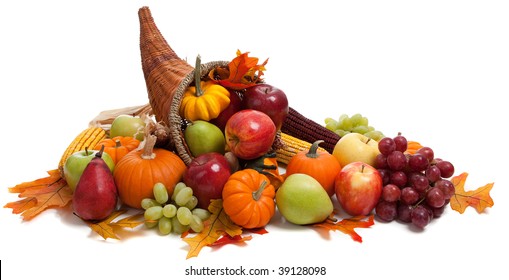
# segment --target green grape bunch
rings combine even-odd
[[[193,194],[193,190],[182,182],[178,182],[174,188],[171,198],[164,184],[160,183],[156,183],[153,188],[154,198],[144,198],[141,203],[142,208],[146,211],[144,213],[145,225],[149,228],[153,228],[157,227],[160,234],[167,235],[171,233],[181,234],[190,229],[197,233],[201,232],[204,227],[204,221],[210,217],[211,213],[205,209],[197,208],[198,200]]]
[[[364,135],[374,140],[378,141],[384,138],[384,134],[380,131],[376,130],[373,126],[370,126],[367,118],[357,113],[350,117],[346,114],[342,114],[337,120],[332,118],[325,118],[325,127],[329,130],[335,133],[341,137],[349,133],[359,133]]]

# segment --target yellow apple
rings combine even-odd
[[[333,155],[339,162],[342,167],[343,167],[350,163],[359,161],[375,167],[375,160],[376,156],[380,153],[378,149],[378,142],[364,135],[357,133],[350,133],[340,138],[340,140],[336,144],[333,151]]]

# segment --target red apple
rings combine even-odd
[[[352,162],[343,167],[337,176],[335,182],[335,190],[338,201],[345,212],[352,216],[367,215],[375,208],[381,196],[383,185],[382,178],[377,169],[363,162]]]
[[[225,136],[228,147],[238,158],[246,160],[257,158],[267,153],[271,148],[276,136],[276,127],[274,123],[268,115],[260,111],[251,109],[244,109],[231,116],[226,125],[225,130]]]
[[[228,120],[233,114],[241,110],[243,105],[242,104],[242,100],[239,93],[238,92],[233,90],[229,90],[230,92],[230,104],[219,114],[217,118],[210,120],[210,122],[218,127],[224,132],[225,127]]]
[[[223,186],[231,175],[229,163],[223,155],[215,152],[209,152],[211,153],[206,153],[194,158],[188,166],[183,176],[183,180],[186,185],[187,186],[193,189],[193,195],[197,197],[198,201],[198,207],[207,210],[211,199],[220,199],[222,195]]]
[[[268,84],[257,84],[257,85],[247,88],[243,97],[243,109],[254,109],[265,113],[273,120],[277,130],[280,130],[282,125],[288,114],[289,110],[289,103],[286,94],[280,89]]]

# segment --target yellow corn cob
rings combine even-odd
[[[63,166],[68,157],[75,152],[80,151],[86,148],[86,147],[91,149],[100,141],[106,138],[106,131],[99,127],[89,127],[81,132],[72,142],[67,148],[63,154],[59,163],[58,168],[63,175]]]
[[[281,139],[283,147],[277,150],[276,151],[276,155],[277,161],[282,163],[287,164],[294,155],[301,151],[308,151],[312,144],[308,142],[295,137],[285,133],[281,132]],[[318,150],[326,151],[325,149],[319,146]]]

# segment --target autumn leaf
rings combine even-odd
[[[265,60],[262,64],[258,64],[259,60],[258,58],[248,56],[249,52],[242,53],[237,49],[237,57],[232,60],[228,65],[228,69],[219,67],[209,72],[209,77],[221,85],[230,89],[239,90],[245,89],[256,84],[261,78],[263,76],[268,59]]]
[[[29,182],[24,182],[8,189],[13,193],[19,193],[18,197],[23,198],[23,199],[13,202],[7,203],[3,208],[11,208],[14,214],[21,214],[24,220],[30,220],[46,209],[51,208],[66,207],[72,199],[72,191],[65,180],[62,178],[59,169],[47,171],[49,176]]]
[[[242,234],[242,228],[234,224],[229,218],[223,210],[222,202],[221,198],[220,199],[212,200],[208,208],[211,213],[210,218],[205,221],[204,229],[192,237],[186,237],[182,239],[189,245],[189,250],[186,258],[196,257],[204,246],[211,245],[225,234],[226,234],[232,237]]]
[[[268,231],[263,227],[259,228],[249,229],[244,229],[244,231],[246,231],[256,234],[262,235],[268,233]]]
[[[323,223],[314,224],[314,226],[334,231],[338,230],[342,232],[351,236],[353,240],[362,243],[362,237],[355,232],[355,228],[368,228],[374,224],[374,214],[369,216],[356,216],[346,219],[339,221],[335,221],[331,219],[326,219]],[[332,216],[335,214],[333,212]]]
[[[114,220],[121,215],[128,211],[125,209],[121,209],[113,212],[109,217],[101,221],[95,222],[87,222],[87,223],[91,229],[105,239],[109,238],[116,239],[120,239],[117,234],[120,231],[124,228],[134,228],[143,223],[143,214],[138,213],[126,217],[119,220],[115,221]]]
[[[252,239],[252,236],[248,235],[249,236],[245,236],[239,235],[231,236],[227,234],[223,234],[223,236],[221,237],[213,243],[208,246],[214,247],[223,246],[223,245],[232,244],[244,244],[246,240],[247,241]]]
[[[465,172],[452,178],[451,181],[455,187],[455,195],[451,198],[450,203],[451,208],[459,213],[463,214],[466,209],[466,207],[470,206],[476,209],[478,213],[482,213],[487,207],[491,207],[494,205],[494,201],[490,196],[490,192],[493,187],[494,183],[490,183],[476,189],[475,190],[465,191],[465,183],[468,176],[468,172]]]
[[[243,165],[242,169],[250,168],[255,170],[262,174],[266,175],[269,178],[270,182],[274,187],[277,190],[284,181],[284,177],[280,174],[276,154],[275,152],[270,152],[258,158],[248,161]]]

